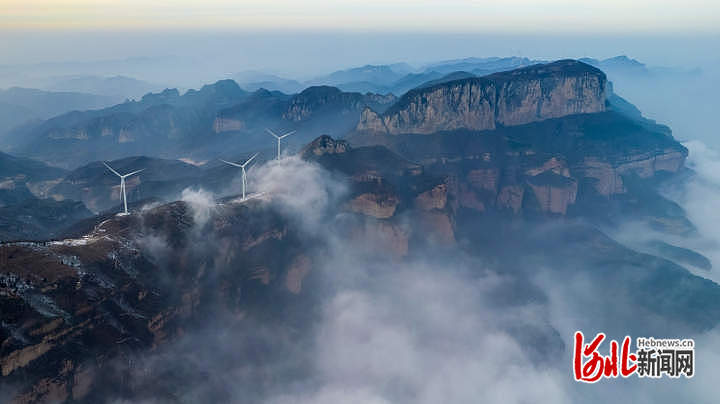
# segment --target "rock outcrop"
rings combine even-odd
[[[392,217],[396,210],[399,200],[395,195],[389,194],[381,194],[368,192],[359,195],[352,199],[348,204],[348,209],[351,211],[373,217],[383,219]]]
[[[323,135],[314,140],[306,146],[303,149],[300,154],[304,160],[313,159],[326,155],[342,154],[346,152],[350,149],[350,145],[346,141],[340,140],[336,140],[327,135]]]
[[[90,391],[102,391],[107,384],[108,370],[115,356],[135,350],[154,350],[183,333],[183,328],[205,316],[204,311],[210,309],[214,315],[222,312],[240,316],[252,302],[245,296],[275,290],[277,297],[291,297],[301,292],[304,280],[312,268],[312,260],[303,253],[282,219],[268,207],[224,204],[202,228],[194,220],[193,209],[182,201],[158,207],[139,215],[107,218],[81,238],[50,242],[7,243],[0,246],[0,371],[4,382],[21,387],[14,399],[15,403],[62,402],[69,399],[83,400]],[[268,262],[262,259],[271,250],[282,247],[287,254]],[[210,251],[207,256],[196,247],[209,238],[214,241],[203,247]],[[262,223],[251,223],[252,217],[263,217]],[[95,371],[105,365],[104,372]]]
[[[431,210],[435,209],[442,210],[447,206],[448,192],[447,185],[443,183],[438,185],[427,191],[420,193],[415,199],[415,203],[416,207],[422,210]]]
[[[313,86],[304,90],[290,99],[282,115],[282,119],[292,123],[296,122],[306,121],[322,113],[331,113],[335,115],[347,115],[351,114],[356,117],[357,112],[368,106],[381,107],[389,105],[397,99],[391,95],[363,94],[352,92],[344,92],[335,87],[327,86]],[[338,119],[334,115],[331,119]]]
[[[544,173],[528,178],[528,184],[533,193],[535,198],[539,204],[540,211],[548,213],[565,215],[567,212],[568,206],[575,203],[577,194],[577,182],[575,179],[550,172],[544,172]]]
[[[512,126],[575,114],[603,112],[605,107],[607,81],[605,74],[596,68],[573,60],[564,60],[552,63],[537,65],[478,78],[466,78],[410,91],[382,115],[368,108],[363,109],[357,131],[397,135],[405,133],[424,134],[461,129],[480,130],[491,130],[501,126]]]
[[[557,215],[576,214],[581,211],[571,211],[571,207],[586,203],[594,206],[600,200],[610,201],[613,197],[633,198],[627,184],[652,179],[659,173],[676,173],[684,167],[687,150],[673,139],[668,128],[636,116],[628,116],[616,111],[607,111],[590,114],[577,114],[514,126],[503,126],[480,132],[457,131],[450,134],[440,132],[426,135],[362,133],[356,134],[350,139],[355,147],[381,144],[408,159],[422,163],[424,172],[445,176],[448,189],[448,200],[453,208],[464,208],[479,212],[506,211],[515,214],[538,214]],[[415,206],[428,206],[427,194],[419,198]],[[512,76],[511,72],[502,75]]]
[[[660,150],[649,153],[634,154],[613,162],[605,162],[593,157],[584,158],[582,162],[575,167],[582,177],[594,179],[594,188],[600,195],[607,196],[625,193],[626,191],[623,181],[623,175],[631,174],[643,178],[651,178],[659,171],[676,172],[683,167],[687,151],[669,148],[664,150]]]

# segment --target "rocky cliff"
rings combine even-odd
[[[490,130],[502,126],[512,126],[575,114],[603,112],[605,108],[607,79],[604,73],[589,65],[572,60],[564,60],[551,63],[535,65],[524,68],[481,77],[456,80],[410,91],[382,115],[369,108],[363,110],[357,130],[376,133],[391,134],[413,133],[426,134],[463,128],[473,130]]]
[[[338,88],[327,86],[317,86],[308,88],[291,98],[285,110],[282,115],[283,119],[293,122],[297,122],[309,119],[312,116],[326,109],[330,110],[336,114],[344,114],[355,113],[359,110],[368,105],[384,105],[392,103],[396,100],[394,96],[390,95],[385,96],[374,94],[369,94],[363,95],[359,93],[347,92],[342,92]]]
[[[122,377],[145,371],[130,362],[124,374],[115,370],[119,362],[160,352],[208,318],[223,318],[222,327],[254,328],[253,316],[263,316],[261,325],[281,319],[289,330],[308,326],[313,300],[326,281],[317,267],[327,247],[273,207],[273,196],[244,203],[224,202],[213,204],[206,215],[197,215],[190,203],[173,202],[126,216],[97,217],[83,236],[50,242],[7,243],[0,245],[0,366],[3,383],[20,386],[13,396],[16,403],[79,401],[98,402],[117,384],[128,397],[137,398],[145,388],[159,394],[153,387],[133,385]],[[388,144],[360,146],[321,135],[302,150],[301,157],[326,168],[326,176],[344,180],[349,190],[330,212],[329,228],[337,228],[344,242],[343,254],[366,252],[368,256],[402,260],[459,247],[471,250],[490,262],[500,260],[502,269],[517,266],[519,258],[534,263],[554,248],[544,265],[583,269],[589,256],[605,266],[596,280],[612,291],[635,298],[628,307],[641,307],[691,327],[710,328],[717,324],[719,305],[720,288],[672,264],[625,248],[588,230],[566,233],[560,220],[541,230],[521,217],[539,214],[548,219],[566,215],[592,217],[594,212],[576,207],[598,196],[626,205],[655,197],[639,193],[633,184],[681,169],[686,151],[669,136],[607,112],[585,116],[573,116],[493,131],[494,136],[457,133],[453,136],[371,135],[372,140],[384,139]],[[257,341],[232,343],[240,349],[252,347],[249,358],[255,358]],[[512,220],[482,222],[485,218],[506,218],[509,213]],[[187,378],[170,374],[175,383],[186,383]],[[652,206],[645,202],[638,207],[653,213]],[[628,293],[648,289],[650,294]],[[574,261],[582,249],[582,262]]]
[[[204,317],[210,309],[215,316],[225,313],[239,321],[253,304],[252,294],[275,293],[275,299],[291,298],[300,293],[313,266],[311,258],[299,251],[301,244],[293,235],[294,231],[266,206],[226,204],[219,205],[207,223],[198,221],[191,206],[181,201],[148,210],[140,215],[107,218],[81,237],[52,242],[26,242],[0,245],[0,372],[3,382],[22,387],[14,398],[13,403],[60,402],[85,399],[89,402],[102,402],[102,395],[88,399],[89,392],[108,391],[108,378],[112,379],[112,358],[139,350],[156,350],[183,333],[183,328]],[[269,261],[262,258],[275,248],[284,250],[283,256]]]
[[[637,199],[637,192],[627,185],[639,182],[651,181],[661,173],[676,173],[683,169],[687,150],[672,138],[667,127],[612,111],[589,114],[576,114],[519,125],[503,126],[483,131],[458,130],[424,135],[361,133],[350,137],[351,144],[361,146],[382,144],[403,157],[421,164],[425,172],[446,177],[450,204],[454,207],[482,212],[505,211],[515,214],[585,215],[590,213],[588,202],[608,204],[610,200],[620,198],[630,200]]]
[[[345,177],[349,185],[349,195],[340,208],[355,215],[358,222],[353,226],[356,238],[364,240],[375,240],[375,249],[403,257],[428,242],[438,245],[451,245],[455,242],[452,210],[448,203],[448,190],[443,178],[426,174],[420,165],[407,160],[383,146],[351,147],[347,141],[334,139],[328,136],[321,136],[306,146],[300,154],[304,159],[318,163],[328,170]]]
[[[115,396],[127,401],[164,401],[196,396],[168,395],[186,384],[207,384],[216,391],[238,383],[234,376],[216,386],[196,361],[174,357],[171,374],[148,372],[148,367],[136,363],[137,357],[157,357],[184,336],[201,337],[179,347],[196,352],[229,329],[253,331],[247,340],[234,338],[248,333],[230,333],[230,345],[243,369],[255,368],[281,348],[263,343],[273,322],[283,323],[278,333],[294,350],[308,346],[302,332],[316,335],[317,314],[327,306],[318,303],[338,273],[351,273],[351,265],[321,270],[322,261],[330,255],[362,256],[361,265],[374,266],[377,259],[414,264],[436,255],[444,274],[460,255],[469,254],[472,266],[485,273],[487,267],[513,282],[497,292],[498,302],[518,292],[523,302],[545,300],[534,285],[514,282],[535,278],[538,267],[554,271],[561,280],[583,275],[607,295],[628,297],[621,310],[632,310],[632,322],[660,318],[661,329],[704,330],[716,327],[720,316],[720,287],[671,262],[630,250],[593,228],[568,222],[612,224],[614,220],[653,218],[659,224],[683,223],[685,213],[654,191],[658,180],[683,170],[687,150],[673,139],[667,127],[619,112],[604,100],[605,76],[579,63],[566,61],[474,79],[455,81],[413,92],[386,114],[364,119],[370,129],[344,140],[320,135],[300,152],[301,159],[323,167],[322,176],[342,189],[323,215],[322,230],[337,230],[329,240],[323,240],[275,203],[272,193],[241,203],[228,198],[196,210],[186,201],[154,205],[125,216],[98,216],[75,226],[78,236],[47,242],[0,243],[0,387],[11,386],[14,402],[104,402]],[[357,97],[320,87],[304,94],[305,101],[261,91],[253,95],[262,109],[307,123],[321,111],[358,108]],[[141,179],[156,188],[166,180],[176,185],[200,175],[198,169],[173,162],[127,161],[122,171],[152,164]],[[117,181],[97,163],[72,172],[52,191],[81,192],[94,187],[108,194]],[[252,385],[270,385],[271,379],[289,385],[270,365]],[[254,111],[240,108],[227,115],[243,121]],[[303,373],[308,367],[304,360],[291,373]],[[367,273],[379,277],[385,264]],[[387,288],[404,288],[406,284],[389,282]],[[15,184],[15,174],[2,181]],[[201,327],[210,318],[214,328]],[[343,246],[335,252],[329,244]]]

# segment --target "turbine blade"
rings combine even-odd
[[[105,162],[102,163],[111,171],[115,174],[120,177],[122,177],[122,175],[120,174],[112,168]]]
[[[273,136],[277,138],[278,138],[280,137],[271,130],[267,128],[266,127],[266,131]]]
[[[243,164],[242,165],[243,168],[255,158],[258,154],[259,153],[256,153],[251,157]]]
[[[133,175],[145,170],[146,169],[140,169],[124,175],[123,177],[125,178]]]
[[[291,131],[279,137],[281,139],[282,139],[295,133],[297,131]]]
[[[241,168],[243,166],[240,164],[231,162],[220,159],[220,161],[221,161],[232,166],[239,167]]]

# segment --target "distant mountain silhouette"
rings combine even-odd
[[[4,134],[18,126],[36,120],[43,120],[69,111],[95,109],[110,106],[122,101],[122,97],[101,95],[81,92],[67,92],[49,91],[27,88],[12,87],[4,90],[0,90],[0,144]]]
[[[163,87],[130,77],[124,76],[113,76],[73,75],[71,76],[61,76],[51,78],[49,83],[45,87],[53,91],[69,91],[96,94],[107,96],[120,98],[121,100],[137,98],[147,93]]]

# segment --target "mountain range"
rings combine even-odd
[[[684,165],[689,151],[674,139],[669,128],[643,117],[639,110],[617,94],[602,69],[573,59],[539,64],[520,58],[453,61],[427,68],[449,77],[419,86],[400,96],[350,92],[321,84],[291,95],[269,90],[246,91],[229,79],[185,93],[170,89],[106,109],[65,114],[4,138],[15,152],[72,169],[59,169],[22,157],[0,156],[6,190],[20,190],[6,197],[8,206],[43,212],[23,213],[39,224],[34,241],[10,224],[0,251],[0,369],[17,402],[135,400],[179,402],[196,396],[195,386],[211,386],[210,402],[226,402],[238,397],[214,377],[229,372],[250,401],[262,401],[277,389],[306,383],[309,357],[316,337],[327,335],[328,295],[342,307],[365,301],[357,286],[371,284],[393,293],[441,288],[437,282],[425,282],[420,269],[410,278],[387,278],[409,267],[437,264],[443,274],[462,272],[471,286],[489,288],[488,308],[510,314],[501,327],[534,359],[550,361],[566,349],[557,324],[548,319],[554,289],[564,296],[581,295],[582,307],[598,311],[595,327],[610,327],[607,332],[696,335],[720,324],[720,286],[696,274],[710,263],[698,253],[663,241],[653,243],[658,255],[640,253],[606,235],[628,221],[641,221],[660,234],[681,238],[697,232],[681,207],[661,194],[661,184],[682,184],[693,173]],[[238,197],[237,168],[218,162],[217,157],[237,159],[257,150],[263,152],[250,172],[251,198]],[[260,132],[266,127],[298,131],[299,152],[274,160],[273,139]],[[384,68],[367,67],[331,76],[339,82],[374,80],[381,86],[403,77]],[[121,172],[146,169],[127,181],[132,214],[118,216],[119,180],[100,163],[101,158]],[[38,203],[76,206],[51,216],[65,223],[65,229],[37,218],[52,212]],[[188,361],[177,350],[187,346],[204,354]],[[225,335],[235,342],[229,353],[213,342]],[[438,301],[423,302],[447,321]],[[362,324],[351,331],[362,339],[371,325]],[[208,160],[204,165],[178,160],[179,156]],[[549,272],[552,288],[544,288],[538,279]],[[351,290],[342,292],[345,278],[351,279]],[[450,295],[463,301],[463,294],[453,289]],[[451,317],[444,326],[461,327]],[[372,318],[385,314],[367,309]]]
[[[393,105],[398,98],[388,94],[347,92],[325,85],[313,86],[293,95],[261,89],[248,93],[233,81],[223,80],[196,90],[190,90],[183,94],[173,89],[147,94],[138,101],[130,101],[107,108],[82,112],[76,111],[60,115],[45,121],[21,126],[0,137],[0,144],[6,150],[22,156],[35,158],[68,168],[74,168],[97,159],[115,159],[140,154],[148,154],[165,158],[188,158],[198,161],[208,160],[223,152],[237,154],[244,150],[269,147],[267,135],[263,133],[266,127],[277,130],[298,131],[297,136],[288,140],[292,143],[301,144],[310,140],[319,132],[342,137],[358,124],[358,113],[367,107],[381,112]],[[316,81],[336,83],[346,80],[374,80],[384,83],[397,79],[409,88],[426,88],[464,78],[474,78],[478,72],[486,73],[531,64],[531,60],[516,58],[493,58],[489,59],[468,59],[432,65],[430,72],[401,74],[410,68],[404,65],[368,66],[334,73]],[[475,72],[444,72],[466,67]],[[494,81],[502,76],[491,76],[487,78]]]
[[[117,97],[78,92],[54,92],[25,88],[13,87],[0,91],[0,136],[12,129],[20,125],[35,121],[41,121],[72,110],[83,110],[96,109],[111,106],[123,100]]]
[[[242,86],[253,89],[262,87],[266,89],[294,93],[305,87],[321,85],[333,86],[345,91],[352,92],[386,94],[391,93],[398,96],[416,87],[421,86],[428,82],[440,79],[446,75],[462,71],[472,75],[481,76],[493,73],[531,65],[542,61],[516,57],[492,57],[490,58],[469,58],[436,62],[415,68],[405,63],[399,63],[383,65],[368,65],[336,71],[326,75],[319,76],[303,82],[284,78],[275,75],[259,74],[253,71],[238,73],[232,77]]]
[[[295,95],[259,90],[251,94],[243,90],[233,81],[226,80],[181,94],[174,89],[146,95],[138,101],[130,101],[108,108],[83,112],[73,111],[36,124],[20,127],[6,135],[1,141],[5,148],[17,154],[38,159],[69,168],[71,164],[83,164],[100,158],[111,159],[140,154],[147,154],[169,158],[189,158],[205,160],[220,153],[235,153],[264,145],[271,146],[270,137],[264,131],[267,126],[277,130],[297,130],[297,139],[304,140],[319,130],[338,135],[354,128],[359,111],[368,106],[381,109],[394,101],[395,97],[369,94],[345,93],[331,87],[311,87]]]
[[[121,102],[126,99],[137,99],[148,93],[163,87],[130,77],[118,75],[106,77],[91,75],[70,75],[50,78],[48,83],[43,86],[50,91],[68,92],[66,91],[93,94],[98,94],[110,97],[119,98]]]

